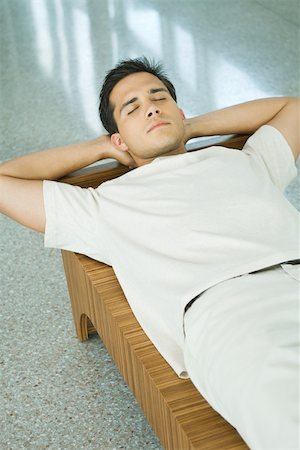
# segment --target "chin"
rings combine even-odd
[[[162,147],[156,152],[156,156],[163,156],[179,153],[181,153],[184,146],[180,140],[175,142],[174,141],[170,142],[169,145],[166,144]]]
[[[174,136],[173,136],[168,139],[163,139],[164,142],[161,142],[161,144],[157,150],[156,153],[157,156],[161,156],[169,154],[173,152],[179,152],[182,147],[183,149],[184,145],[180,138],[174,138]]]
[[[181,153],[183,148],[185,148],[183,138],[182,136],[178,136],[170,135],[166,136],[161,134],[160,136],[156,135],[152,142],[147,142],[147,146],[142,144],[143,149],[140,147],[135,150],[132,150],[131,155],[134,159],[135,155],[139,159],[145,160],[161,156],[166,156],[173,153]]]

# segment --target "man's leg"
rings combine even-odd
[[[252,450],[296,450],[300,448],[299,437],[299,292],[300,284],[279,266],[275,268],[227,280],[207,290],[192,306],[187,312],[185,318],[186,341],[185,346],[185,362],[191,379],[197,388],[212,406],[237,429]]]

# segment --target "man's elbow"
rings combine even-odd
[[[0,175],[0,212],[3,213],[4,213],[4,208],[5,190],[5,176],[1,174]]]
[[[300,129],[299,125],[300,121],[300,97],[289,97],[285,105],[276,115],[273,119],[268,122],[268,124],[273,126],[279,130],[285,138],[289,145],[293,153],[295,160],[299,157],[300,147]]]
[[[35,231],[44,232],[46,219],[45,216],[42,181],[32,180],[24,180],[0,174],[0,213],[4,214],[19,223]]]
[[[296,162],[300,154],[300,98],[299,96],[297,97],[292,97],[291,102],[290,100],[291,108],[291,113],[294,117],[295,123],[293,145],[292,149]]]

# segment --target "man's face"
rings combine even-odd
[[[113,89],[110,96],[110,102],[114,108],[114,117],[118,127],[119,132],[112,135],[112,143],[117,150],[128,151],[136,162],[138,166],[146,164],[150,162],[158,156],[164,156],[186,152],[184,145],[184,136],[185,132],[184,123],[184,114],[178,107],[165,86],[158,78],[151,74],[146,72],[140,72],[129,75],[121,80]]]

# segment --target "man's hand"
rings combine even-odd
[[[136,163],[129,153],[126,151],[121,151],[116,149],[112,147],[109,152],[109,156],[107,157],[115,159],[121,163],[122,164],[130,168],[134,168],[137,167]]]
[[[115,159],[121,163],[122,164],[130,168],[135,168],[136,164],[134,160],[131,156],[127,151],[124,151],[118,150],[112,145],[111,140],[109,135],[103,135],[94,140],[95,144],[100,146],[103,150],[103,157],[106,158],[111,158]]]

